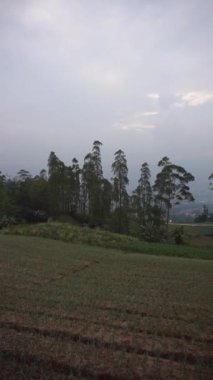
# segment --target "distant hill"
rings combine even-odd
[[[171,211],[171,218],[173,221],[182,222],[193,222],[195,217],[202,213],[202,210],[204,202],[194,202],[192,203],[184,203],[180,205],[174,207]],[[213,203],[207,203],[209,214],[213,213]]]

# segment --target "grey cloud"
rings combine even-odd
[[[212,95],[213,91],[212,68],[213,53],[211,39],[213,32],[212,14],[213,4],[211,0],[181,0],[177,1],[163,0],[104,1],[92,0],[26,0],[12,1],[0,1],[0,125],[2,146],[0,156],[2,164],[1,171],[20,169],[19,164],[31,164],[38,170],[45,165],[44,159],[52,149],[68,162],[74,155],[80,159],[87,153],[93,140],[98,138],[104,143],[103,154],[106,161],[110,164],[115,150],[120,147],[126,150],[131,168],[136,166],[140,160],[155,160],[169,151],[173,158],[185,157],[189,162],[191,157],[198,161],[203,149],[209,155],[212,150]],[[212,172],[210,160],[206,158],[207,171]],[[118,122],[128,131],[113,127]]]

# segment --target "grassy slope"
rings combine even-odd
[[[98,230],[78,227],[67,223],[45,223],[47,224],[24,225],[15,226],[3,232],[9,234],[43,237],[75,243],[85,244],[93,246],[97,246],[107,248],[113,248],[122,250],[128,252],[134,252],[151,254],[192,258],[213,259],[212,249],[205,247],[195,247],[184,245],[180,246],[169,244],[147,243],[133,237],[114,233],[102,230]]]
[[[2,354],[0,361],[2,379],[32,378],[61,379],[68,378],[68,371],[72,372],[70,378],[105,378],[100,374],[107,373],[108,379],[124,374],[124,379],[135,378],[138,373],[143,378],[158,378],[155,371],[161,372],[162,378],[183,379],[210,379],[209,356],[210,345],[212,341],[210,321],[211,317],[211,302],[212,290],[211,286],[212,262],[201,260],[192,260],[123,252],[112,249],[72,244],[42,238],[0,235],[0,268],[1,284],[0,301],[1,309],[0,318],[1,330],[0,350]]]

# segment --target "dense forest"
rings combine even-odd
[[[56,220],[63,218],[81,224],[86,224],[92,227],[103,227],[119,233],[129,233],[137,235],[150,228],[160,232],[159,226],[168,224],[170,216],[170,211],[173,206],[183,201],[194,201],[193,196],[190,191],[189,183],[195,180],[193,176],[182,167],[170,162],[169,157],[164,157],[158,162],[159,172],[151,186],[151,173],[147,162],[142,163],[139,175],[138,185],[132,194],[128,194],[127,188],[129,183],[128,174],[128,167],[125,153],[120,149],[114,153],[114,161],[111,168],[112,172],[111,180],[104,178],[102,166],[101,151],[102,142],[94,141],[91,151],[85,156],[82,169],[80,167],[77,159],[73,158],[71,166],[67,166],[58,158],[54,152],[50,153],[48,160],[48,171],[42,169],[38,175],[32,176],[28,171],[21,169],[15,178],[8,178],[0,172],[0,215],[1,227],[11,223],[27,222],[32,223],[45,221],[49,219]]]

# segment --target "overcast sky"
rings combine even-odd
[[[81,165],[85,155],[90,151],[94,140],[99,140],[103,143],[102,152],[105,175],[110,177],[110,169],[114,152],[121,148],[126,154],[131,178],[133,182],[137,180],[141,163],[148,160],[152,169],[156,172],[156,164],[162,156],[168,155],[173,162],[182,165],[196,176],[197,184],[209,194],[207,177],[213,170],[213,21],[213,0],[23,0],[0,0],[0,126],[1,136],[0,159],[0,170],[13,176],[21,167],[35,174],[45,167],[49,153],[53,150],[66,164],[70,164],[73,157],[78,158]]]

